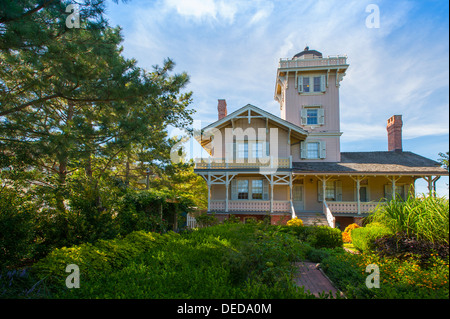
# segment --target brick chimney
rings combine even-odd
[[[393,115],[392,117],[388,119],[387,123],[388,141],[388,150],[391,151],[402,151],[402,115]]]
[[[218,120],[220,120],[226,116],[227,116],[227,107],[226,100],[224,99],[219,99],[218,102]]]

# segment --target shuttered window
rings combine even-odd
[[[326,76],[324,75],[317,75],[313,76],[299,76],[298,79],[298,89],[299,93],[318,93],[325,92],[326,90]]]
[[[324,141],[316,141],[306,142],[304,141],[300,143],[300,158],[303,159],[325,159],[326,157],[326,142]]]
[[[324,109],[320,106],[306,106],[308,105],[302,107],[301,114],[301,125],[312,125],[310,126],[319,125],[324,125],[325,123],[325,114]]]

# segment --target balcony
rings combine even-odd
[[[347,56],[329,56],[328,58],[306,59],[280,59],[278,67],[279,69],[290,68],[295,68],[316,67],[330,67],[343,66],[347,66]]]
[[[270,212],[270,201],[265,200],[228,200],[228,212]],[[277,201],[273,200],[273,212],[290,212],[291,206],[290,201]],[[210,212],[226,212],[226,200],[210,200]]]
[[[247,159],[249,158],[236,159],[230,162],[230,160],[226,161],[225,158],[199,158],[195,159],[195,169],[240,169],[263,168],[288,169],[292,168],[292,157],[286,158],[282,158],[266,157],[264,158],[259,158]]]

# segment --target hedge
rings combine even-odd
[[[328,226],[283,226],[282,231],[295,234],[299,239],[301,241],[310,245],[315,248],[331,248],[342,247],[343,245],[342,235],[340,229],[336,228],[332,228]]]
[[[97,272],[106,272],[115,269],[119,269],[127,264],[128,261],[146,252],[156,245],[164,243],[166,239],[180,235],[173,232],[169,232],[165,234],[161,235],[157,233],[150,233],[143,231],[136,231],[131,233],[124,238],[111,240],[100,240],[94,244],[86,243],[68,248],[64,247],[54,250],[47,256],[32,266],[32,272],[37,274],[40,278],[49,277],[58,280],[67,276],[65,270],[68,264],[76,264],[80,269],[80,273],[88,277]]]
[[[362,252],[368,252],[374,250],[375,246],[375,240],[384,236],[391,235],[393,234],[390,229],[382,225],[377,223],[373,223],[368,225],[364,227],[357,228],[352,230],[351,235],[353,246],[357,249]]]

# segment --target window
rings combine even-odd
[[[300,144],[300,158],[305,159],[322,159],[326,158],[326,142],[324,141],[312,141],[308,142],[302,141]]]
[[[248,158],[248,144],[247,142],[243,142],[238,144],[238,157],[241,158]]]
[[[321,92],[321,78],[319,75],[318,77],[314,77],[313,79],[314,83],[314,92]]]
[[[238,180],[238,185],[237,183],[238,190],[238,194],[237,198],[240,199],[248,199],[249,187],[249,185],[248,180]]]
[[[316,108],[312,109],[307,109],[307,124],[310,125],[317,125],[318,123],[318,109]]]
[[[342,183],[339,179],[335,181],[327,181],[325,187],[325,200],[328,201],[342,201]],[[323,183],[324,182],[320,181],[318,183],[318,200],[319,202],[323,201],[324,194]]]
[[[396,196],[397,198],[401,198],[404,200],[406,200],[406,196],[409,192],[409,188],[408,185],[402,184],[396,184],[395,189]],[[389,184],[385,185],[385,197],[388,201],[389,200],[393,199],[392,188],[392,184]]]
[[[233,179],[231,182],[231,200],[269,200],[269,187],[267,179]]]
[[[307,93],[310,92],[310,78],[308,77],[303,77],[303,92]]]
[[[263,143],[261,142],[256,142],[252,144],[252,154],[254,158],[262,158],[264,153],[263,152]]]
[[[307,143],[307,158],[311,159],[318,158],[319,158],[319,144],[318,142],[315,142],[311,143]]]
[[[333,181],[328,181],[326,182],[325,195],[325,199],[328,201],[335,201],[336,196],[335,191],[335,182]]]
[[[299,93],[318,93],[325,92],[326,90],[326,76],[324,75],[318,75],[314,76],[299,76],[298,79],[298,89]]]
[[[261,180],[252,180],[252,199],[262,199],[263,197],[263,181]]]
[[[311,125],[311,126],[318,125],[324,125],[325,123],[325,116],[324,118],[325,113],[324,110],[321,105],[303,105],[301,111],[301,125],[306,125],[304,126]]]

